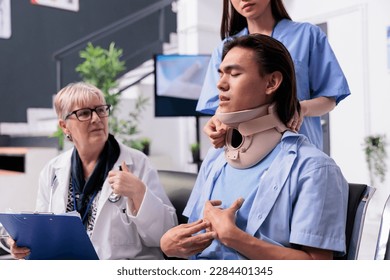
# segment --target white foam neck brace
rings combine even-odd
[[[254,109],[228,113],[216,113],[216,117],[223,123],[227,125],[228,127],[225,139],[225,158],[230,165],[235,168],[242,169],[248,168],[260,162],[279,142],[283,132],[288,129],[280,120],[277,114],[275,104],[267,104]]]

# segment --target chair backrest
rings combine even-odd
[[[349,183],[349,188],[348,207],[347,211],[346,234],[346,254],[342,257],[337,257],[334,259],[341,259],[356,260],[358,256],[359,250],[367,207],[368,207],[368,203],[376,189],[365,184],[361,184]]]
[[[381,220],[379,234],[376,248],[375,259],[378,260],[390,260],[390,196],[389,196],[385,204],[382,215]]]
[[[186,223],[188,218],[182,215],[182,214],[191,193],[197,177],[197,173],[182,172],[176,171],[162,170],[158,170],[160,181],[164,188],[171,202],[175,208],[177,215],[179,224]]]

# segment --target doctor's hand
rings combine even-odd
[[[235,223],[235,218],[237,210],[239,210],[245,200],[242,198],[235,200],[229,208],[223,209],[219,206],[223,203],[219,200],[206,201],[204,211],[204,220],[209,222],[211,226],[207,229],[216,233],[216,238],[226,245],[226,241],[232,238],[234,234],[235,230],[239,229]]]
[[[18,259],[23,259],[30,254],[30,249],[26,247],[18,247],[13,239],[9,237],[7,240],[7,243],[10,248],[10,251],[13,258]]]
[[[136,176],[129,170],[125,162],[122,162],[121,166],[122,170],[111,170],[108,174],[108,181],[114,193],[123,196],[128,197],[129,201],[131,205],[129,205],[132,210],[133,215],[138,211],[140,206],[142,202],[146,191],[146,187],[144,183]]]
[[[224,146],[225,142],[225,138],[227,126],[220,121],[216,116],[214,116],[210,118],[206,124],[203,129],[204,133],[208,136],[212,144],[215,148],[220,148]]]
[[[192,255],[201,252],[210,245],[212,241],[215,237],[215,233],[210,231],[206,232],[198,233],[203,230],[204,230],[210,226],[209,223],[202,220],[199,220],[194,222],[186,224],[182,224],[178,226],[172,228],[165,233],[162,237],[160,241],[160,246],[163,252],[169,257],[187,258]]]

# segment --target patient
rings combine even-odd
[[[345,240],[345,229],[348,193],[348,184],[335,162],[309,142],[305,136],[287,130],[287,123],[296,111],[300,111],[296,93],[294,66],[288,51],[280,42],[268,36],[257,34],[252,34],[228,41],[224,47],[221,65],[219,69],[220,77],[218,84],[220,102],[216,117],[228,127],[224,149],[210,149],[204,161],[184,213],[189,219],[188,224],[179,225],[167,231],[159,242],[163,251],[167,256],[196,259],[332,259],[334,254],[344,254],[346,249]]]

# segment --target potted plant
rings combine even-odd
[[[190,144],[191,155],[192,154],[193,163],[199,163],[200,161],[200,144],[197,142]]]
[[[115,47],[115,43],[113,41],[106,50],[99,46],[94,47],[92,43],[88,43],[85,49],[80,52],[80,57],[84,59],[84,61],[76,67],[75,71],[79,73],[81,77],[84,81],[94,85],[100,89],[101,89],[105,96],[106,102],[112,105],[114,111],[115,107],[119,101],[120,97],[120,93],[116,88],[118,75],[126,69],[125,62],[120,60],[124,50]]]
[[[387,156],[387,153],[385,148],[386,144],[386,139],[385,135],[371,135],[364,138],[364,149],[367,163],[370,175],[370,182],[372,186],[376,186],[376,182],[375,178],[378,178],[380,183],[384,183],[387,170],[386,160]]]
[[[86,49],[80,52],[80,57],[84,59],[84,61],[76,67],[76,72],[79,73],[83,80],[94,85],[103,91],[107,103],[112,105],[112,112],[109,121],[110,132],[118,137],[128,146],[142,150],[143,148],[140,143],[133,139],[133,136],[139,133],[138,124],[141,118],[141,115],[148,105],[149,99],[140,95],[137,97],[134,110],[130,111],[127,119],[121,119],[117,117],[117,113],[115,110],[116,105],[120,102],[121,93],[117,90],[117,76],[125,70],[125,62],[120,60],[123,53],[123,49],[116,48],[114,43],[112,41],[108,49],[104,49],[99,46],[94,47],[92,43],[88,43]]]
[[[120,136],[124,144],[142,151],[143,149],[142,145],[139,140],[135,139],[134,136],[140,133],[138,125],[141,118],[143,112],[145,111],[146,107],[149,103],[149,98],[138,94],[135,104],[135,108],[130,111],[126,120],[120,120],[117,118],[113,119],[110,125],[113,132]]]
[[[150,149],[151,139],[146,137],[144,137],[140,139],[140,141],[143,147],[142,150],[146,155],[149,155],[150,153]]]
[[[51,135],[50,136],[50,137],[54,137],[57,138],[58,144],[58,150],[61,151],[64,149],[64,143],[65,145],[64,139],[65,137],[62,130],[60,126],[57,126],[57,130]]]
[[[133,148],[142,151],[145,155],[149,155],[150,153],[150,145],[151,141],[149,138],[145,137],[138,139],[133,139],[129,140],[128,145]]]

